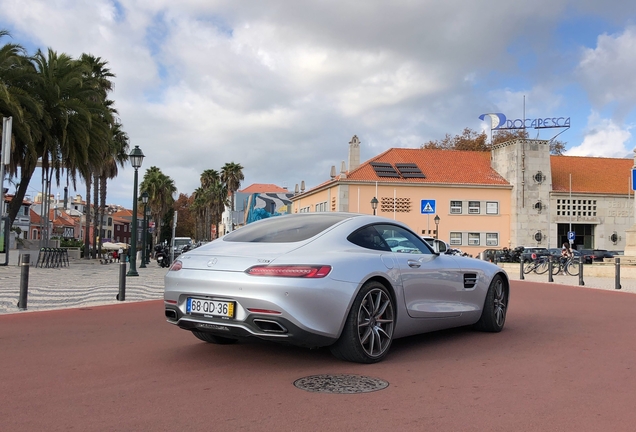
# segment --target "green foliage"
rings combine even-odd
[[[493,146],[498,144],[517,139],[528,139],[529,136],[527,130],[522,129],[508,130],[496,130],[492,137],[492,141],[488,141],[487,134],[483,131],[479,133],[469,128],[465,128],[461,135],[452,136],[447,133],[442,140],[429,141],[419,147],[423,149],[442,149],[453,150],[476,151],[490,151]],[[553,139],[550,143],[550,154],[561,155],[565,149],[566,143]]]

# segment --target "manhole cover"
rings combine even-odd
[[[297,388],[311,392],[347,394],[362,393],[377,391],[388,387],[389,382],[379,379],[370,377],[354,375],[316,375],[302,378],[295,381],[294,384]]]

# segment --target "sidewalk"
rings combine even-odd
[[[612,265],[608,270],[607,275],[603,277],[591,276],[586,276],[586,270],[590,273],[590,267],[586,265],[584,268],[584,288],[591,288],[609,290],[620,292],[636,293],[636,278],[631,277],[632,272],[627,272],[635,266],[625,266],[621,268],[620,290],[615,289],[615,276],[610,276],[614,270]],[[575,286],[579,286],[579,276],[555,275],[552,283],[557,284]],[[520,281],[520,264],[515,263],[513,264],[498,264],[506,270],[510,280]],[[538,275],[534,273],[524,274],[524,282],[537,282],[548,283],[549,275],[546,273],[542,275]]]
[[[81,260],[71,260],[69,267],[51,268],[37,268],[33,265],[29,266],[28,284],[27,311],[38,311],[54,309],[91,306],[120,303],[116,299],[119,289],[120,263],[100,264],[98,260]],[[125,302],[163,299],[163,279],[168,269],[160,268],[153,259],[145,268],[139,268],[139,261],[137,267],[138,277],[126,277]],[[0,266],[0,314],[22,312],[17,306],[20,293],[21,267],[16,265]],[[129,269],[128,263],[125,270]]]
[[[98,260],[71,260],[69,267],[53,268],[37,268],[31,264],[29,268],[27,311],[37,311],[66,308],[81,307],[121,303],[116,300],[119,288],[120,263],[100,264]],[[144,268],[137,268],[139,277],[126,277],[126,302],[162,299],[164,286],[163,278],[168,270],[159,267],[154,260]],[[0,266],[0,314],[23,312],[17,307],[20,291],[21,267],[16,265]],[[625,267],[624,275],[621,279],[621,290],[615,290],[615,278],[610,276],[602,277],[584,276],[585,288],[594,288],[629,293],[636,293],[636,280]],[[579,286],[579,276],[554,276],[554,284]],[[519,264],[500,264],[507,272],[511,280],[520,281]],[[538,275],[531,273],[524,276],[526,282],[548,282],[548,274]]]

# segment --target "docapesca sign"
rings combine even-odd
[[[570,117],[552,117],[529,119],[507,119],[505,115],[501,113],[489,113],[480,115],[479,119],[486,122],[486,117],[490,118],[491,126],[491,130],[516,129],[523,129],[532,128],[536,129],[547,128],[570,128]]]

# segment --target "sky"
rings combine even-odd
[[[393,147],[417,148],[424,143],[460,133],[466,128],[490,133],[491,122],[478,119],[485,113],[502,113],[509,119],[570,118],[570,128],[529,129],[530,137],[565,141],[567,155],[610,157],[634,157],[636,113],[636,2],[609,0],[536,0],[529,2],[502,0],[481,1],[467,0],[364,0],[269,0],[265,1],[215,0],[0,0],[0,28],[10,31],[12,38],[3,38],[0,43],[16,42],[32,53],[50,48],[77,58],[86,52],[105,59],[116,76],[111,96],[132,146],[139,146],[146,156],[138,174],[155,165],[174,180],[179,193],[191,194],[200,184],[200,174],[207,169],[219,169],[229,161],[244,166],[242,188],[254,183],[272,183],[292,190],[304,180],[307,190],[329,179],[331,167],[348,160],[348,143],[355,134],[361,140],[361,162]],[[131,207],[134,169],[128,164],[109,185],[107,202]],[[36,177],[28,190],[32,198],[41,188]],[[79,183],[69,194],[85,194],[85,187]]]

